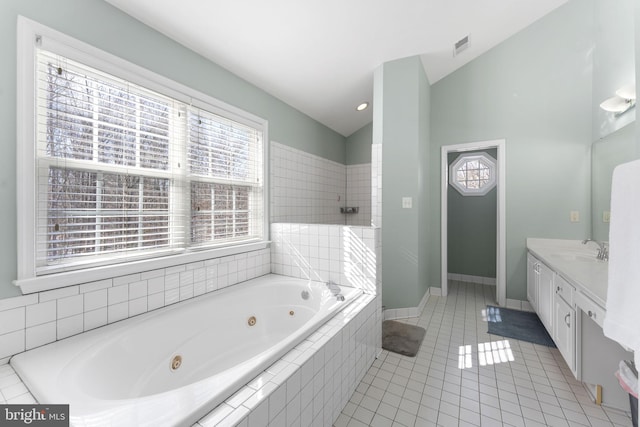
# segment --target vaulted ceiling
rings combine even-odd
[[[382,63],[401,58],[419,55],[430,83],[434,83],[563,4],[566,0],[270,0],[105,0],[123,11],[278,98],[346,137],[372,120],[372,108],[359,112],[354,108],[363,101],[373,101],[373,72]],[[455,43],[468,36],[468,47],[457,55],[453,55]]]

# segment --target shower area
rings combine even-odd
[[[270,209],[271,273],[324,282],[331,281],[341,285],[359,288],[368,294],[376,296],[377,317],[381,319],[381,276],[380,267],[381,249],[380,228],[372,225],[372,182],[380,179],[372,180],[372,163],[345,165],[272,141],[270,147]],[[377,194],[377,184],[373,191]],[[372,157],[376,159],[374,150]],[[374,172],[380,169],[374,167]]]
[[[334,224],[356,226],[371,226],[371,163],[347,165],[325,159],[276,142],[271,142],[270,151],[270,211],[271,223]]]

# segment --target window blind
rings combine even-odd
[[[201,108],[196,109],[180,101],[43,49],[37,49],[36,60],[36,168],[37,172],[36,235],[36,269],[39,274],[96,265],[108,264],[251,239],[262,238],[262,131]]]
[[[231,241],[239,239],[256,238],[262,235],[262,163],[258,154],[262,152],[262,133],[256,129],[198,109],[188,109],[188,166],[191,177],[191,244],[196,246],[221,241]]]

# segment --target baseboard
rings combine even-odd
[[[448,280],[452,280],[457,281],[474,283],[486,285],[491,285],[496,286],[496,278],[470,275],[454,273],[448,273],[447,276]]]
[[[529,302],[530,301],[524,301],[512,299],[507,299],[506,302],[506,307],[512,309],[526,311],[531,312],[535,311]]]
[[[393,309],[385,309],[383,312],[383,320],[389,320],[402,319],[406,318],[419,317],[423,310],[427,302],[429,297],[432,293],[430,292],[435,288],[431,287],[432,288],[428,288],[424,295],[417,307],[412,307]]]

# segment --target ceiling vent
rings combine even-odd
[[[457,41],[454,45],[453,54],[454,57],[458,55],[469,47],[469,35],[468,35]]]

